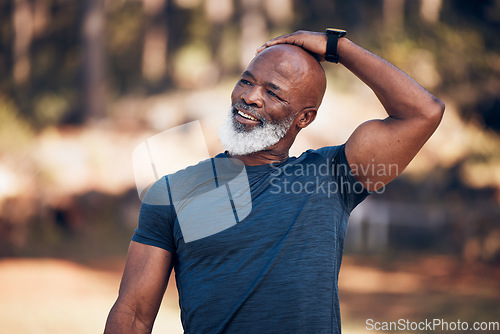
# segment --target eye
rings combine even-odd
[[[272,91],[270,90],[268,90],[267,93],[271,96],[280,100],[282,99]]]
[[[244,79],[240,79],[240,83],[244,85],[251,85],[251,84],[248,80]]]

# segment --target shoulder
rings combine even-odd
[[[319,156],[329,161],[333,161],[338,155],[343,153],[345,149],[345,144],[341,144],[343,145],[331,146],[326,146],[315,150],[311,149],[304,152],[299,158],[300,159],[310,159],[314,157],[315,156]]]

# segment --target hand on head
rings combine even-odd
[[[324,61],[326,51],[327,37],[325,33],[305,31],[304,30],[300,30],[290,34],[286,34],[272,39],[261,46],[256,50],[258,54],[267,48],[275,45],[282,44],[289,44],[298,46],[302,48],[315,55],[319,61]]]

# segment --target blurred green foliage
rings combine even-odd
[[[12,100],[4,96],[0,95],[0,150],[12,149],[16,150],[25,146],[28,144],[33,132],[31,126],[24,119],[20,117],[18,108]]]
[[[264,2],[258,2],[257,12],[265,21],[265,39],[299,29],[322,31],[329,26],[347,28],[350,38],[399,66],[440,97],[444,96],[456,102],[464,119],[472,119],[496,131],[500,130],[500,48],[500,1],[490,0],[471,1],[461,0],[436,1],[438,14],[434,20],[425,17],[421,8],[425,1],[378,1],[285,0],[281,3],[292,3],[293,15],[284,21],[273,19],[273,12],[264,10]],[[186,77],[198,67],[214,73],[208,84],[213,84],[227,76],[237,75],[240,70],[243,19],[250,9],[249,1],[227,0],[233,9],[228,18],[220,22],[206,15],[207,0],[190,1],[158,0],[149,2],[163,5],[151,13],[145,10],[146,0],[104,0],[97,4],[105,17],[103,55],[108,101],[131,92],[148,95],[175,89],[180,85],[178,77]],[[0,3],[0,90],[11,102],[18,118],[38,129],[51,125],[83,122],[89,117],[83,103],[82,87],[87,70],[84,60],[87,51],[82,41],[83,25],[90,12],[84,8],[86,2],[63,0],[19,0]],[[164,31],[166,71],[159,80],[146,80],[143,69],[145,37],[155,29]],[[16,82],[14,72],[22,54],[17,43],[24,30],[30,30],[26,50],[30,64],[28,80]],[[32,21],[16,26],[14,17],[21,11],[22,2],[31,9]],[[386,11],[390,2],[403,4],[400,11]]]
[[[179,90],[192,90],[214,86],[238,75],[246,61],[247,46],[299,29],[322,31],[327,27],[346,28],[350,39],[393,63],[459,112],[462,118],[482,128],[472,134],[464,134],[468,147],[460,161],[453,161],[453,166],[443,165],[413,182],[404,176],[395,181],[384,195],[386,200],[400,201],[408,193],[418,202],[437,205],[444,211],[453,213],[454,233],[442,232],[463,249],[456,252],[477,254],[475,244],[487,244],[489,236],[496,248],[500,238],[490,233],[499,224],[492,212],[498,212],[498,182],[494,181],[500,162],[500,56],[500,0],[362,0],[356,1],[322,0],[12,0],[0,2],[0,154],[14,152],[28,145],[39,131],[52,126],[81,125],[95,117],[107,117],[107,109],[116,111],[120,107],[106,108],[128,95],[138,99]],[[62,208],[53,208],[41,215],[33,232],[40,240],[31,254],[39,252],[48,244],[61,245],[57,252],[68,253],[76,240],[80,240],[82,249],[101,232],[107,237],[121,222],[111,220],[109,210],[123,211],[118,200],[103,201],[99,194],[88,195],[99,200],[85,202],[86,194]],[[333,65],[325,67],[333,88],[352,93],[352,74]],[[18,207],[6,202],[3,207],[15,213],[24,211],[22,201]],[[12,224],[0,224],[0,237],[23,219],[19,219]],[[81,221],[96,223],[74,227],[70,224],[82,211]],[[1,241],[0,254],[12,252],[8,242]],[[130,230],[125,226],[119,237],[128,242]],[[44,186],[46,174],[39,173],[35,178]],[[497,260],[499,252],[492,256],[482,256],[489,261]],[[127,203],[122,207],[137,207],[137,203]],[[472,240],[456,240],[458,234]],[[105,249],[96,247],[92,255]],[[96,217],[84,216],[95,211]],[[103,111],[90,110],[101,107]],[[79,232],[84,239],[77,239]]]

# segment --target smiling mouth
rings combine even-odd
[[[254,121],[259,121],[258,119],[254,117],[239,110],[237,110],[237,114],[246,119]]]
[[[235,105],[233,107],[233,114],[236,121],[241,124],[247,125],[251,125],[255,126],[264,124],[263,123],[263,121],[258,118],[257,117],[245,112],[246,110],[245,106],[241,106]]]

